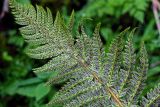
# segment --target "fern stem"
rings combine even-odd
[[[84,61],[86,60],[82,60],[84,59],[79,56],[74,56],[74,57],[81,65],[82,66],[89,71],[94,71],[90,73],[92,74],[94,79],[96,80],[105,87],[106,92],[110,94],[113,99],[116,103],[118,107],[123,107],[123,104],[117,95],[113,92],[111,88],[107,86],[106,88],[106,84],[105,86],[103,82],[96,73],[97,72],[89,68],[88,64]],[[113,74],[111,71],[111,76]],[[110,69],[113,70],[113,69],[114,68]]]
[[[119,107],[123,107],[123,105],[118,96],[114,93],[110,87],[106,87],[106,91],[110,93],[110,94],[114,100],[118,105]],[[102,84],[103,84],[103,83],[99,77],[98,77],[96,73],[93,72],[92,74],[97,81]]]
[[[110,87],[107,87],[105,88],[106,92],[110,92],[109,93],[113,99],[117,104],[118,107],[124,107],[123,104],[119,98],[112,90]],[[89,68],[89,72],[91,70],[88,66],[88,64],[86,64],[84,60],[80,58],[76,58],[79,63],[86,69],[88,70]],[[92,74],[94,79],[98,81],[98,82],[104,86],[105,86],[103,82],[98,76],[94,70],[91,74]]]
[[[119,98],[111,89],[111,88],[108,87],[107,89],[109,93],[110,93],[114,100],[118,105],[119,107],[123,107],[123,103],[121,102]]]

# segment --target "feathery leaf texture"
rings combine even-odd
[[[150,90],[151,91],[147,93],[147,98],[143,97],[143,101],[142,102],[145,107],[150,107],[150,105],[154,103],[156,100],[160,98],[160,82],[154,89]]]
[[[29,56],[36,59],[50,59],[46,64],[41,67],[33,69],[35,73],[46,72],[58,72],[57,76],[48,80],[47,84],[49,85],[56,84],[62,82],[67,81],[64,86],[53,98],[48,104],[50,106],[57,104],[62,104],[66,107],[123,107],[140,106],[139,94],[142,90],[144,86],[146,73],[148,68],[148,64],[147,53],[143,42],[140,50],[138,65],[136,62],[137,57],[134,50],[133,40],[134,30],[129,34],[126,44],[123,37],[127,34],[129,28],[120,34],[113,40],[107,53],[105,51],[99,34],[100,24],[96,26],[92,37],[89,37],[85,32],[83,24],[80,28],[81,32],[77,34],[76,39],[74,35],[73,37],[72,31],[74,23],[74,10],[72,13],[68,25],[65,25],[64,21],[59,12],[58,11],[54,22],[53,24],[52,13],[48,8],[45,9],[40,6],[33,7],[32,5],[26,5],[20,4],[14,0],[10,0],[10,7],[17,23],[23,26],[19,29],[22,35],[29,44],[29,45],[26,51]],[[157,87],[153,89],[148,93],[147,98],[143,98],[142,106],[148,107],[157,100],[160,96],[160,84]]]

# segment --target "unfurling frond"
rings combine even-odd
[[[48,8],[45,9],[40,6],[33,7],[32,5],[23,5],[16,2],[16,0],[10,0],[10,5],[13,14],[17,23],[23,26],[20,30],[22,35],[29,44],[28,48],[26,50],[27,54],[31,57],[37,59],[49,59],[49,61],[41,67],[33,69],[35,73],[46,72],[58,72],[57,76],[53,78],[50,78],[46,85],[56,84],[62,82],[67,82],[62,88],[53,98],[48,104],[50,106],[57,104],[61,104],[67,107],[125,107],[138,106],[139,102],[138,95],[142,90],[144,85],[145,75],[148,68],[148,64],[147,53],[143,43],[140,50],[139,61],[136,61],[136,54],[135,54],[133,41],[134,29],[130,34],[124,46],[124,35],[126,35],[129,29],[127,29],[119,35],[113,40],[107,53],[105,51],[99,34],[100,24],[96,26],[92,37],[88,36],[85,32],[84,26],[82,24],[80,27],[81,33],[78,33],[76,36],[72,34],[74,22],[74,10],[72,13],[68,25],[65,25],[64,21],[59,12],[58,11],[54,22],[53,24],[52,13]],[[159,84],[156,88],[149,92],[147,97],[143,103],[146,107],[150,105],[159,98]],[[137,65],[136,62],[140,62]]]

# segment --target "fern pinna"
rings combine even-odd
[[[48,85],[55,84],[62,82],[67,81],[63,88],[58,92],[48,104],[48,106],[52,106],[55,104],[62,104],[66,107],[141,107],[139,106],[150,107],[160,96],[160,83],[153,89],[144,97],[140,100],[139,96],[144,86],[146,73],[148,68],[148,64],[147,53],[143,43],[142,43],[139,55],[139,59],[140,60],[136,61],[137,57],[134,48],[132,38],[133,40],[134,29],[130,34],[125,43],[123,37],[126,33],[127,29],[116,37],[111,44],[109,49],[107,53],[105,51],[99,35],[100,23],[96,26],[92,37],[90,37],[85,33],[83,24],[81,27],[81,32],[76,34],[76,38],[73,38],[72,29],[74,21],[74,11],[73,11],[68,25],[65,25],[64,21],[58,11],[54,23],[53,22],[52,15],[51,11],[47,8],[45,9],[40,6],[33,7],[32,5],[23,5],[16,2],[16,0],[10,0],[10,5],[13,14],[17,23],[23,26],[19,29],[22,35],[29,44],[29,46],[27,49],[27,54],[31,57],[37,59],[50,59],[50,61],[46,64],[41,67],[33,69],[37,73],[44,72],[59,71],[56,77],[50,79],[47,83]]]

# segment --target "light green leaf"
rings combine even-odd
[[[142,23],[143,23],[144,19],[144,15],[143,11],[136,11],[136,13],[134,15],[135,18]]]
[[[50,92],[50,87],[45,85],[44,83],[40,84],[39,84],[35,90],[35,93],[36,101],[38,101],[48,94],[49,90]]]
[[[2,58],[6,61],[12,61],[13,59],[11,55],[9,55],[9,53],[5,51],[4,51],[2,55]]]
[[[30,86],[27,86],[19,88],[17,91],[18,94],[29,97],[34,97],[35,95],[35,90],[36,86],[34,85]]]
[[[19,82],[19,85],[22,86],[31,85],[36,84],[42,82],[42,80],[36,77],[34,78],[30,78]]]

